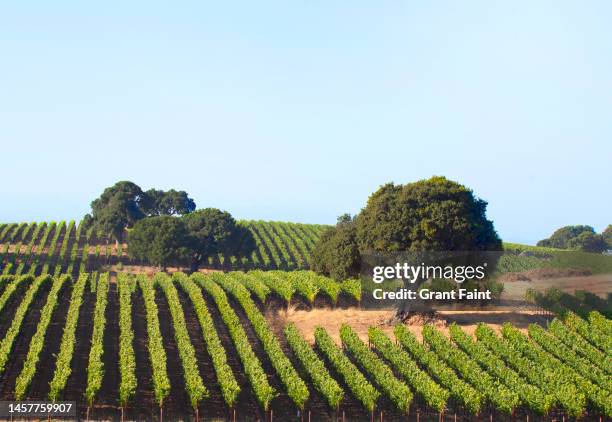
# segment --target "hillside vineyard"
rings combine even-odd
[[[106,234],[97,232],[90,228],[84,231],[82,223],[63,222],[22,223],[0,224],[0,273],[16,275],[29,274],[35,275],[48,274],[56,275],[66,273],[76,277],[81,272],[95,271],[106,265],[140,265],[145,264],[130,259],[126,244],[115,244]],[[256,243],[256,248],[250,256],[227,256],[220,254],[210,257],[206,267],[227,270],[239,270],[258,269],[267,270],[280,269],[285,270],[308,269],[310,257],[315,244],[327,226],[321,225],[258,221],[242,221],[238,223],[250,229]]]
[[[365,343],[347,323],[340,328],[340,344],[335,343],[326,328],[316,327],[314,344],[309,344],[292,323],[279,328],[265,313],[269,310],[289,307],[291,303],[309,306],[322,300],[332,307],[341,300],[348,306],[358,306],[362,292],[353,281],[340,283],[308,271],[252,271],[187,275],[183,273],[146,275],[80,273],[75,279],[70,274],[0,276],[0,392],[2,400],[23,399],[77,400],[82,418],[175,419],[223,418],[231,420],[302,420],[333,420],[343,414],[352,420],[366,419],[405,420],[410,414],[420,417],[447,415],[468,421],[478,417],[497,420],[528,417],[535,421],[545,415],[579,418],[612,417],[611,350],[612,322],[595,311],[586,319],[569,312],[564,319],[554,319],[547,329],[532,324],[526,334],[506,322],[500,334],[481,322],[473,336],[452,324],[448,336],[431,325],[424,325],[421,342],[404,324],[395,327],[394,337],[373,326]]]

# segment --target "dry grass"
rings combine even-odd
[[[394,311],[390,310],[364,310],[356,308],[342,309],[318,308],[309,311],[299,310],[292,306],[287,310],[280,310],[274,315],[271,318],[275,325],[280,324],[284,325],[291,322],[295,324],[296,326],[305,337],[308,342],[314,343],[314,330],[316,326],[323,326],[337,343],[340,343],[339,330],[342,324],[347,323],[356,331],[363,340],[367,341],[367,331],[370,326],[375,326],[380,328],[392,335],[393,326],[386,323],[394,316]]]
[[[523,299],[525,296],[525,291],[530,288],[542,291],[550,287],[555,287],[572,295],[577,290],[585,290],[605,298],[611,290],[612,284],[612,274],[597,274],[589,276],[581,276],[554,278],[523,280],[505,283],[504,287],[505,289],[502,298],[509,299]]]
[[[291,307],[287,310],[280,310],[273,314],[268,314],[267,317],[278,333],[286,323],[294,323],[308,342],[314,343],[314,331],[316,326],[323,326],[336,343],[340,344],[339,331],[342,324],[349,324],[357,333],[362,340],[368,342],[368,328],[374,326],[381,329],[392,338],[394,324],[392,320],[395,314],[395,310],[371,310],[354,308],[342,309],[321,308],[308,311]],[[528,310],[513,311],[440,311],[438,319],[433,320],[414,317],[404,323],[420,340],[423,324],[432,323],[448,336],[448,325],[452,322],[457,322],[468,334],[473,334],[479,322],[485,322],[499,333],[503,322],[511,322],[525,333],[530,322],[544,325],[551,317],[538,314]]]

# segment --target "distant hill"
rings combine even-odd
[[[497,268],[500,273],[528,271],[539,268],[576,269],[580,269],[589,270],[592,274],[612,273],[612,256],[604,254],[599,254],[570,250],[566,250],[510,243],[504,243],[505,254],[499,262]]]

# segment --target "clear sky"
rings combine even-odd
[[[0,222],[80,218],[103,188],[119,180],[132,180],[144,188],[174,188],[187,190],[200,207],[213,206],[227,210],[238,218],[334,223],[337,215],[358,212],[374,189],[387,182],[405,183],[440,174],[466,184],[489,203],[488,214],[504,240],[532,243],[566,224],[589,224],[600,230],[612,221],[612,1],[497,1],[485,0],[461,2],[335,1],[222,2],[112,1],[99,2],[29,1],[4,2],[0,7],[0,166],[3,174],[0,190]]]

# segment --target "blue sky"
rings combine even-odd
[[[0,6],[0,133],[2,172],[0,222],[80,218],[103,188],[119,180],[131,180],[144,187],[187,189],[198,205],[224,208],[239,218],[333,223],[338,214],[359,212],[370,193],[386,182],[404,183],[440,174],[466,184],[489,203],[488,214],[504,240],[532,243],[565,224],[589,224],[600,230],[612,221],[611,167],[612,161],[612,2],[538,1],[487,1],[457,2],[187,2],[6,2]]]

